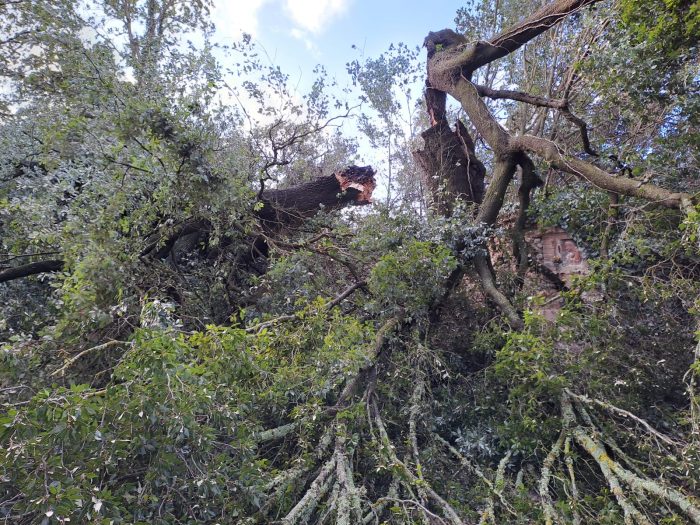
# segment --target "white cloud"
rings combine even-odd
[[[311,52],[316,56],[318,56],[319,52],[317,47],[314,42],[310,39],[308,33],[298,28],[294,28],[290,31],[290,35],[294,38],[303,42],[307,50]]]
[[[328,26],[330,22],[344,13],[348,6],[349,0],[285,0],[285,7],[290,17],[296,25],[302,29],[315,34],[320,34]]]
[[[260,9],[270,0],[217,0],[212,15],[213,20],[216,25],[219,34],[237,38],[243,31],[254,36],[258,35],[259,21],[258,17]]]

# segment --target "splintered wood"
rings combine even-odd
[[[533,246],[538,254],[542,259],[542,264],[558,276],[565,284],[570,285],[574,276],[579,275],[588,275],[589,267],[584,253],[567,232],[560,228],[551,228],[540,233],[539,237],[533,238]]]
[[[358,204],[366,204],[371,203],[372,194],[376,186],[376,183],[372,173],[367,173],[351,170],[356,167],[351,167],[343,171],[335,174],[335,176],[343,192],[350,188],[356,190],[358,193],[354,200]]]

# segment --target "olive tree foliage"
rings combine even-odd
[[[33,42],[2,65],[9,83],[1,134],[0,191],[3,264],[61,259],[61,272],[2,284],[5,341],[0,370],[0,518],[13,523],[503,523],[700,523],[697,472],[700,468],[700,417],[698,324],[697,71],[694,7],[683,2],[630,2],[485,0],[470,3],[456,14],[458,33],[428,40],[428,86],[455,99],[445,118],[461,117],[467,158],[485,168],[487,184],[483,203],[455,196],[443,212],[418,204],[428,191],[445,191],[446,183],[423,189],[413,161],[421,130],[442,124],[403,98],[419,66],[411,49],[401,46],[349,68],[364,98],[362,128],[403,174],[393,181],[403,204],[363,213],[320,214],[273,235],[256,217],[264,191],[314,178],[319,170],[334,171],[355,155],[356,143],[333,127],[354,109],[324,94],[329,81],[322,75],[305,98],[291,96],[286,76],[245,39],[227,52],[223,63],[243,81],[231,86],[212,43],[191,46],[177,34],[207,34],[206,5],[163,2],[47,5],[10,4],[4,23]],[[587,252],[591,275],[556,284],[528,255],[526,229],[563,226]],[[194,217],[211,224],[207,249],[176,264],[141,257],[143,251]],[[554,285],[562,306],[552,322],[541,315]],[[246,265],[252,240],[264,240],[268,254]],[[158,13],[173,17],[151,45],[143,39],[159,34]],[[396,120],[398,105],[417,113],[403,122]],[[132,42],[149,61],[136,63]]]

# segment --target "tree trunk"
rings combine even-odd
[[[475,155],[475,147],[472,139],[463,123],[458,120],[454,131],[450,128],[446,115],[446,97],[444,92],[433,89],[428,84],[425,94],[427,109],[431,119],[432,126],[421,134],[424,140],[424,148],[413,152],[414,157],[422,170],[424,182],[429,191],[427,206],[432,212],[445,216],[450,216],[458,200],[469,202],[481,203],[484,193],[484,184],[485,168]]]

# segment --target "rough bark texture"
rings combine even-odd
[[[454,131],[443,119],[421,134],[426,144],[424,148],[414,152],[414,156],[421,167],[425,184],[429,191],[429,207],[439,215],[449,216],[455,203],[459,200],[479,203],[483,200],[485,168],[475,156],[473,142],[463,124],[459,120]]]
[[[63,261],[59,260],[49,260],[45,261],[42,261],[30,263],[16,267],[9,268],[0,272],[0,283],[42,273],[60,271],[63,267]]]
[[[627,177],[614,176],[589,163],[565,154],[555,143],[543,138],[527,135],[511,138],[511,148],[530,151],[540,156],[562,171],[573,174],[599,188],[619,194],[640,198],[651,201],[663,206],[674,208],[682,208],[690,198],[687,194],[677,192],[673,192],[655,185],[641,182]]]
[[[524,232],[527,222],[527,211],[529,208],[531,191],[542,184],[542,182],[535,172],[534,164],[526,155],[522,155],[518,160],[521,174],[521,179],[518,191],[518,199],[519,203],[518,214],[512,231],[513,247],[513,252],[516,259],[518,274],[518,278],[521,285],[528,266],[528,254],[527,245],[524,238]]]
[[[369,204],[375,186],[374,171],[371,167],[350,166],[344,170],[288,189],[268,190],[264,192],[261,200],[264,206],[257,214],[268,229],[275,229],[297,225],[322,210],[328,211],[341,208],[351,204],[360,205]]]
[[[433,88],[428,78],[426,83],[425,96],[426,105],[432,126],[421,134],[424,141],[424,148],[413,152],[414,157],[421,168],[425,185],[428,190],[428,207],[435,213],[445,216],[451,215],[455,202],[462,201],[479,203],[483,200],[485,168],[476,156],[474,143],[468,131],[462,122],[458,120],[453,131],[450,127],[446,111],[446,93]],[[430,57],[435,53],[435,43],[428,37],[425,42]],[[452,35],[459,41],[459,36],[452,32],[442,32],[444,41]]]
[[[528,18],[504,31],[489,41],[480,41],[465,47],[445,65],[447,69],[460,70],[468,79],[473,71],[493,61],[506,56],[537,36],[546,31],[558,22],[575,11],[601,0],[560,0],[545,5]],[[442,31],[428,35],[436,35],[443,32]],[[453,44],[452,40],[448,45]]]

